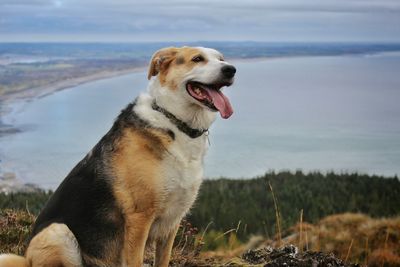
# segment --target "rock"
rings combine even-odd
[[[279,267],[283,266],[290,267],[355,267],[359,265],[353,264],[348,264],[337,258],[333,254],[329,254],[321,252],[314,252],[310,251],[302,252],[298,252],[298,248],[292,245],[288,245],[277,249],[270,247],[265,247],[260,249],[250,250],[242,255],[242,260],[243,260],[250,265],[258,264],[257,265],[263,264],[264,267]]]
[[[4,173],[0,174],[0,193],[4,193],[6,194],[19,192],[30,193],[39,192],[43,190],[37,186],[37,185],[29,183],[24,184],[19,181],[14,173],[11,173],[7,172],[9,173]]]

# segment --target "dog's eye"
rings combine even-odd
[[[204,57],[200,55],[198,55],[194,57],[193,56],[192,61],[197,63],[198,62],[204,61]]]

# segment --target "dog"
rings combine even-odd
[[[229,100],[220,89],[233,85],[236,68],[225,61],[222,54],[214,49],[199,47],[169,47],[157,51],[152,57],[148,73],[148,92],[140,95],[122,111],[109,131],[82,160],[73,168],[54,193],[36,220],[25,258],[14,255],[0,255],[0,266],[49,267],[130,266],[142,266],[146,244],[155,244],[155,259],[154,266],[168,266],[175,236],[181,220],[189,210],[196,198],[203,176],[203,160],[208,146],[207,137],[209,128],[216,118],[217,111],[225,120],[232,115],[233,110]]]

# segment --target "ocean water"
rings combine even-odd
[[[227,121],[219,118],[210,130],[210,148],[205,161],[205,177],[250,178],[270,170],[286,170],[356,172],[391,176],[400,173],[400,55],[395,53],[366,56],[303,57],[252,60],[235,62],[238,71],[235,85],[225,90],[236,112]],[[107,131],[120,110],[146,88],[147,81],[145,73],[135,73],[127,75],[89,83],[55,93],[45,97],[14,106],[14,111],[6,115],[3,120],[20,128],[22,132],[0,138],[0,172],[15,172],[20,180],[49,188],[55,188],[74,166],[97,142]]]

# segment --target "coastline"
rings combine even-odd
[[[46,86],[34,87],[15,92],[0,95],[0,137],[9,134],[17,133],[21,131],[11,125],[6,124],[2,121],[2,117],[12,111],[11,105],[19,101],[23,102],[30,101],[36,98],[46,97],[46,96],[63,90],[70,89],[83,84],[105,79],[121,76],[126,74],[138,72],[146,70],[147,66],[143,65],[144,66],[137,66],[130,68],[118,70],[110,70],[98,72],[91,75],[68,79],[59,81]],[[285,57],[257,57],[255,58],[231,58],[230,60],[237,62],[247,62],[283,58]]]
[[[13,106],[19,102],[23,105],[27,102],[50,95],[57,92],[69,89],[71,89],[83,84],[101,80],[125,75],[131,73],[146,71],[147,66],[143,65],[125,69],[117,70],[110,70],[98,72],[90,75],[59,81],[46,86],[35,87],[3,95],[0,95],[0,138],[9,135],[20,133],[21,129],[15,127],[11,124],[8,124],[3,121],[3,117],[13,111]],[[21,179],[14,173],[1,170],[1,164],[0,166],[0,192],[7,193],[5,194],[20,192],[33,192],[42,190],[38,185],[27,183],[23,183]],[[259,57],[255,58],[231,58],[230,60],[234,62],[247,62],[271,59],[283,58],[285,57]]]
[[[16,92],[0,96],[0,138],[21,132],[21,130],[13,126],[14,125],[4,123],[3,116],[13,111],[12,105],[20,101],[23,103],[30,101],[36,98],[41,98],[60,91],[73,88],[79,85],[96,81],[120,76],[131,73],[139,72],[145,70],[145,66],[135,66],[137,67],[119,70],[111,70],[98,72],[90,75],[61,81],[52,84],[48,86],[31,88]],[[34,192],[41,190],[39,186],[28,183],[24,183],[17,177],[15,173],[5,172],[2,171],[0,165],[0,192],[7,193],[5,194],[16,192]]]
[[[95,81],[121,76],[130,73],[139,72],[145,70],[145,66],[138,66],[126,69],[118,70],[110,70],[98,72],[90,75],[69,79],[59,81],[54,83],[47,86],[37,87],[27,89],[3,95],[0,95],[0,137],[5,135],[19,132],[20,130],[14,127],[3,122],[2,117],[12,111],[11,105],[19,101],[24,102],[32,100],[36,98],[41,98],[59,91],[68,89],[73,88],[79,85]]]
[[[7,108],[3,108],[12,102],[19,101],[25,101],[40,97],[44,97],[55,92],[75,87],[82,84],[114,77],[145,70],[145,66],[139,66],[120,70],[110,70],[98,72],[90,75],[69,79],[59,81],[54,83],[47,86],[37,87],[27,89],[3,95],[0,95],[0,102],[2,105],[0,111],[0,116],[1,116],[7,113]]]
[[[9,126],[3,124],[1,117],[10,111],[8,107],[11,104],[17,101],[28,101],[36,98],[40,98],[62,90],[69,89],[85,83],[116,77],[135,72],[145,71],[147,67],[146,65],[139,65],[134,67],[125,69],[100,71],[90,75],[58,81],[46,86],[34,87],[15,92],[0,95],[0,138],[1,136],[1,129],[5,126]],[[352,53],[330,54],[322,55],[324,54],[312,55],[295,55],[275,56],[277,55],[254,57],[249,57],[245,58],[241,57],[235,57],[229,58],[230,61],[235,62],[255,62],[267,60],[275,60],[287,58],[317,57],[332,57],[356,55],[371,56],[375,56],[384,55],[388,53],[400,53],[400,51],[389,52],[383,51],[382,52],[364,53]]]
[[[22,131],[11,124],[5,124],[10,121],[2,117],[9,114],[11,118],[13,114],[10,113],[16,110],[19,104],[24,105],[29,101],[34,101],[39,98],[45,97],[56,92],[73,88],[79,85],[109,78],[116,77],[130,73],[140,72],[145,71],[146,67],[143,63],[143,65],[125,69],[113,70],[112,69],[95,73],[91,75],[59,81],[48,86],[36,87],[0,96],[0,138],[4,136],[15,134]],[[265,57],[243,58],[229,58],[229,61],[238,63],[239,62],[252,62],[292,58],[307,57],[334,57],[347,56],[350,54],[343,54],[339,55],[316,55],[306,56],[302,55],[296,56],[275,56]],[[6,170],[2,170],[0,165],[0,192],[1,190],[1,186],[6,183],[11,185],[8,190],[12,192],[13,188],[17,191],[21,191],[21,186],[24,177],[16,177],[15,173],[6,172]],[[372,54],[351,54],[349,55],[362,56],[369,56]],[[378,55],[386,53],[373,53]]]
[[[3,121],[3,117],[13,111],[13,105],[19,102],[23,104],[34,99],[41,98],[63,90],[71,89],[83,84],[110,78],[116,77],[135,72],[146,71],[146,65],[119,70],[110,70],[98,72],[90,75],[65,80],[61,80],[47,86],[36,87],[2,95],[0,95],[0,138],[5,136],[19,133],[22,130],[10,124],[8,124]],[[6,193],[25,192],[31,192],[41,190],[40,186],[28,183],[23,183],[16,174],[12,172],[2,171],[0,166],[0,192]],[[282,58],[283,57],[260,57],[256,58],[231,58],[230,60],[234,62],[248,62],[262,60]]]
[[[41,98],[60,91],[70,89],[83,84],[101,80],[120,76],[131,73],[146,71],[147,66],[143,65],[130,68],[118,70],[109,70],[97,72],[93,74],[85,76],[63,80],[44,86],[30,88],[15,92],[0,95],[0,138],[4,136],[21,132],[21,130],[10,124],[4,122],[2,117],[13,111],[12,105],[18,102],[24,103],[35,99],[36,98]],[[288,57],[274,56],[269,57],[258,57],[242,58],[238,57],[228,59],[234,62],[248,62],[286,58]],[[0,170],[0,179],[2,178],[1,168]]]

